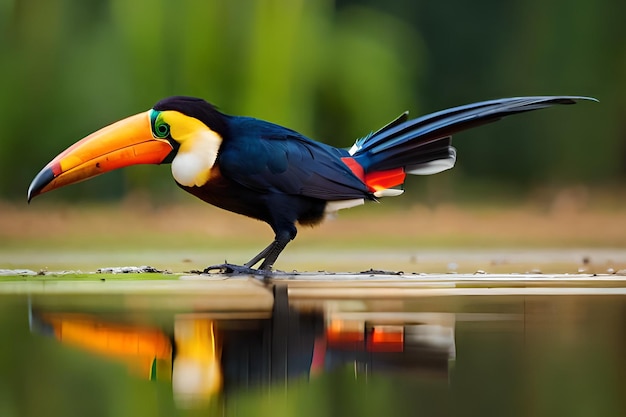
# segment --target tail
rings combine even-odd
[[[348,152],[350,156],[342,158],[345,164],[365,182],[376,197],[400,195],[404,190],[396,188],[404,183],[406,174],[419,175],[430,175],[452,168],[456,160],[456,150],[451,144],[451,135],[457,132],[496,121],[505,116],[544,108],[559,104],[575,104],[577,100],[585,100],[598,101],[594,98],[571,96],[538,96],[529,97],[506,98],[475,103],[441,111],[410,120],[407,111],[379,130],[357,141]]]

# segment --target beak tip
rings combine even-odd
[[[42,193],[42,191],[48,184],[54,180],[55,176],[51,168],[46,167],[40,171],[30,184],[27,195],[27,202],[29,203],[33,198]]]
[[[36,194],[33,189],[33,184],[32,182],[28,190],[27,195],[27,202],[29,205],[31,201],[35,196]]]

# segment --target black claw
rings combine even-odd
[[[208,274],[216,273],[220,274],[237,275],[241,275],[268,276],[272,274],[272,272],[267,270],[259,269],[254,269],[246,266],[234,265],[236,264],[223,263],[225,264],[213,265],[208,267],[203,270],[203,273]]]

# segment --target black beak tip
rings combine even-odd
[[[41,190],[54,180],[55,176],[51,168],[43,168],[37,175],[33,180],[30,185],[28,190],[27,199],[28,204],[35,197],[41,193]]]

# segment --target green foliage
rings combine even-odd
[[[459,168],[448,185],[462,184],[465,177],[502,181],[510,186],[540,183],[618,181],[625,175],[626,131],[623,115],[626,104],[626,54],[622,18],[626,13],[626,5],[618,0],[503,3],[491,0],[478,3],[453,0],[444,3],[392,0],[383,3],[370,0],[340,1],[271,0],[255,2],[186,0],[175,2],[160,0],[44,0],[10,1],[0,2],[0,38],[2,93],[0,97],[0,197],[22,197],[37,171],[64,148],[94,130],[123,117],[146,109],[165,96],[183,94],[204,97],[228,113],[252,115],[279,123],[338,146],[349,146],[356,137],[367,134],[408,108],[414,115],[492,97],[534,94],[576,94],[597,96],[602,103],[549,111],[542,115],[524,116],[455,138],[460,151]],[[121,196],[129,190],[149,188],[155,191],[174,190],[168,168],[137,167],[55,193],[58,197],[79,196],[97,198]]]

